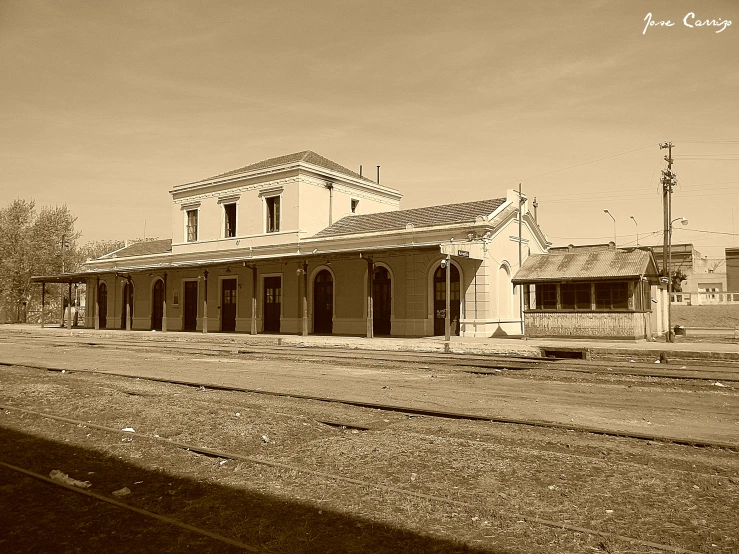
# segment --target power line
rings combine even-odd
[[[720,232],[704,230],[693,229],[687,228],[683,228],[683,230],[688,231],[701,233],[714,234],[722,235],[735,236],[739,236],[739,234],[736,233]]]
[[[525,180],[534,178],[579,167],[590,164],[624,155],[651,148],[655,145],[651,144],[646,146],[623,152],[599,158],[562,168],[525,177],[520,180]]]

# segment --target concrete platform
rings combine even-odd
[[[194,343],[231,344],[240,346],[257,345],[279,345],[303,347],[356,349],[372,351],[445,352],[512,356],[517,357],[539,357],[571,351],[573,357],[600,359],[613,359],[658,360],[663,352],[668,360],[696,360],[710,362],[739,362],[739,342],[681,342],[680,337],[676,343],[651,342],[542,339],[453,337],[448,345],[443,337],[404,338],[396,337],[381,337],[370,339],[364,337],[311,335],[305,337],[293,335],[265,334],[253,335],[229,333],[213,333],[106,330],[75,328],[71,330],[50,325],[43,328],[37,325],[22,324],[0,325],[0,336],[70,336],[97,338],[111,338],[144,341],[178,341]]]

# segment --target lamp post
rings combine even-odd
[[[670,220],[669,224],[666,272],[668,291],[667,338],[668,342],[674,342],[675,338],[674,331],[671,326],[671,313],[672,291],[671,260],[672,230],[674,221],[680,221],[684,226],[688,224],[688,219],[684,217],[681,217]]]
[[[638,223],[634,216],[633,215],[629,217],[631,218],[629,219],[633,220],[636,226],[636,246],[639,247],[639,240],[638,227]]]
[[[617,243],[616,222],[615,218],[610,212],[607,208],[602,211],[610,216],[613,221],[614,233],[614,245],[618,244]]]

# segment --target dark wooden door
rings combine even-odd
[[[131,282],[126,282],[123,289],[122,299],[121,322],[121,329],[126,329],[127,305],[130,306],[130,315],[133,328],[134,307],[134,303],[133,301],[134,297],[133,286]]]
[[[391,331],[391,306],[392,302],[391,293],[391,279],[388,270],[383,267],[377,267],[374,272],[373,295],[373,331],[375,335],[390,335]]]
[[[158,279],[154,286],[152,297],[151,322],[151,330],[162,330],[163,309],[164,293],[164,285],[162,280]]]
[[[333,312],[333,279],[331,273],[326,270],[322,270],[317,275],[314,282],[314,333],[323,334],[332,334]]]
[[[275,276],[273,277],[266,277],[264,280],[264,290],[263,307],[264,329],[264,333],[280,333],[281,295],[281,277]]]
[[[196,330],[197,324],[198,300],[198,281],[186,281],[184,292],[183,306],[184,313],[183,330],[188,331],[192,331]]]
[[[434,274],[433,287],[434,285],[434,335],[445,335],[446,295],[446,269],[439,267]],[[458,269],[453,265],[451,265],[450,272],[450,333],[453,335],[459,335],[460,304],[460,278]]]
[[[224,279],[222,282],[221,307],[221,331],[226,332],[234,332],[236,328],[236,307],[237,279]]]
[[[98,290],[98,302],[99,324],[99,329],[105,329],[107,326],[107,287],[105,283],[100,283]]]

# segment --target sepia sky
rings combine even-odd
[[[36,200],[37,205],[66,203],[77,216],[83,240],[170,236],[169,190],[175,185],[203,178],[270,157],[310,149],[356,171],[361,163],[370,177],[380,164],[383,184],[401,190],[404,208],[498,197],[521,182],[526,195],[538,197],[540,225],[554,245],[608,241],[613,237],[613,223],[603,209],[615,215],[619,244],[636,244],[636,217],[641,244],[661,243],[662,214],[659,175],[665,165],[657,143],[672,139],[678,181],[672,214],[689,218],[690,225],[675,230],[673,242],[693,242],[704,255],[721,256],[723,247],[739,243],[739,166],[739,3],[733,0],[414,1],[105,1],[0,0],[0,205],[18,197]],[[682,20],[691,11],[698,20],[732,20],[730,27],[687,27]],[[671,20],[675,26],[643,28],[649,11],[655,21]]]

